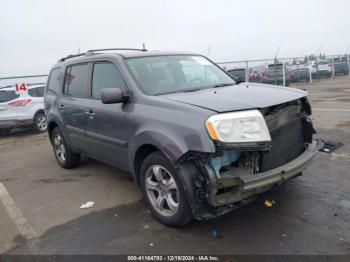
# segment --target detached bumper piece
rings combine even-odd
[[[313,140],[312,143],[308,144],[307,148],[303,153],[293,160],[279,167],[267,171],[254,174],[242,175],[235,174],[235,172],[226,175],[220,178],[218,178],[209,185],[208,203],[213,206],[217,207],[240,201],[267,190],[273,186],[281,183],[296,176],[300,175],[303,170],[310,164],[315,154],[321,146],[318,140]]]

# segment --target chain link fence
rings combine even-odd
[[[254,82],[287,86],[293,83],[304,82],[310,82],[324,78],[333,78],[339,75],[349,75],[350,69],[350,54],[345,55],[335,55],[329,56],[321,55],[316,57],[312,55],[303,57],[281,58],[254,60],[219,62],[217,63],[236,79],[237,81]]]

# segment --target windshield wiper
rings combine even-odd
[[[235,85],[235,83],[221,83],[214,85],[213,88],[221,87]]]

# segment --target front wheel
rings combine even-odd
[[[141,171],[141,188],[145,199],[153,215],[162,223],[169,226],[182,226],[189,222],[192,218],[192,211],[190,206],[180,178],[177,172],[168,159],[160,152],[156,152],[149,155],[142,164]]]

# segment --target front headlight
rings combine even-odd
[[[227,143],[262,142],[266,142],[271,141],[270,134],[264,118],[261,113],[257,110],[249,110],[245,111],[235,112],[229,113],[225,113],[214,115],[208,118],[206,122],[206,126],[209,134],[212,139]]]

